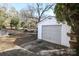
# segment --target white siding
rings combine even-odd
[[[38,39],[42,39],[42,26],[40,25],[38,25]]]
[[[51,18],[53,19],[48,19],[44,20],[39,23],[38,23],[37,27],[38,25],[38,39],[42,39],[42,25],[57,25],[55,24],[59,25],[57,22],[55,17]]]
[[[62,40],[61,44],[69,47],[70,46],[69,43],[70,38],[71,37],[67,36],[67,33],[71,32],[70,31],[70,27],[65,24],[61,24],[63,25],[62,28],[62,38],[61,42]]]
[[[55,24],[59,25],[57,22],[55,17],[51,18],[53,19],[46,19],[38,23],[38,26],[43,25],[57,25]]]
[[[53,19],[48,19],[44,20],[39,23],[38,24],[38,39],[43,39],[42,36],[42,28],[43,30],[42,26],[45,25],[53,25],[51,26],[58,25],[62,25],[61,32],[61,40],[60,38],[61,42],[61,45],[69,46],[69,39],[71,39],[67,36],[67,32],[70,32],[70,27],[69,27],[65,24],[58,24],[55,17],[51,18]]]
[[[45,40],[49,42],[51,42],[57,44],[61,44],[61,25],[44,25],[43,28],[42,32],[42,36],[43,40]]]

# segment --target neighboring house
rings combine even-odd
[[[67,37],[67,33],[70,32],[70,27],[65,24],[61,24],[57,23],[55,16],[51,16],[53,17],[49,17],[48,19],[43,20],[38,23],[38,40],[43,39],[41,40],[45,40],[49,42],[58,44],[63,45],[69,47],[69,41],[70,39],[68,35]]]

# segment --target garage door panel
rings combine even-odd
[[[42,27],[42,37],[43,39],[48,41],[51,42],[58,44],[61,44],[61,25],[57,25],[51,26],[53,25],[49,26],[46,25]]]

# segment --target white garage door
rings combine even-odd
[[[60,44],[61,44],[61,25],[44,25],[42,28],[42,36],[43,40],[45,40],[53,43]]]

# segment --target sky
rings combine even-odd
[[[20,10],[25,7],[26,7],[27,4],[23,3],[15,3],[10,5],[16,8],[16,10],[20,11],[18,10]]]
[[[15,9],[19,11],[23,8],[27,8],[27,5],[30,3],[13,3],[10,5],[14,7],[17,8]],[[52,10],[48,10],[50,11],[46,12],[46,14],[53,16],[54,16],[54,14]],[[33,5],[34,5],[34,4],[33,3]]]
[[[10,3],[9,2],[8,7],[13,7],[18,11],[19,11],[24,8],[27,8],[27,5],[31,4],[34,5],[33,3]],[[47,15],[55,16],[52,10],[49,10],[49,11],[44,14],[48,14]],[[2,4],[6,6],[8,4]]]

